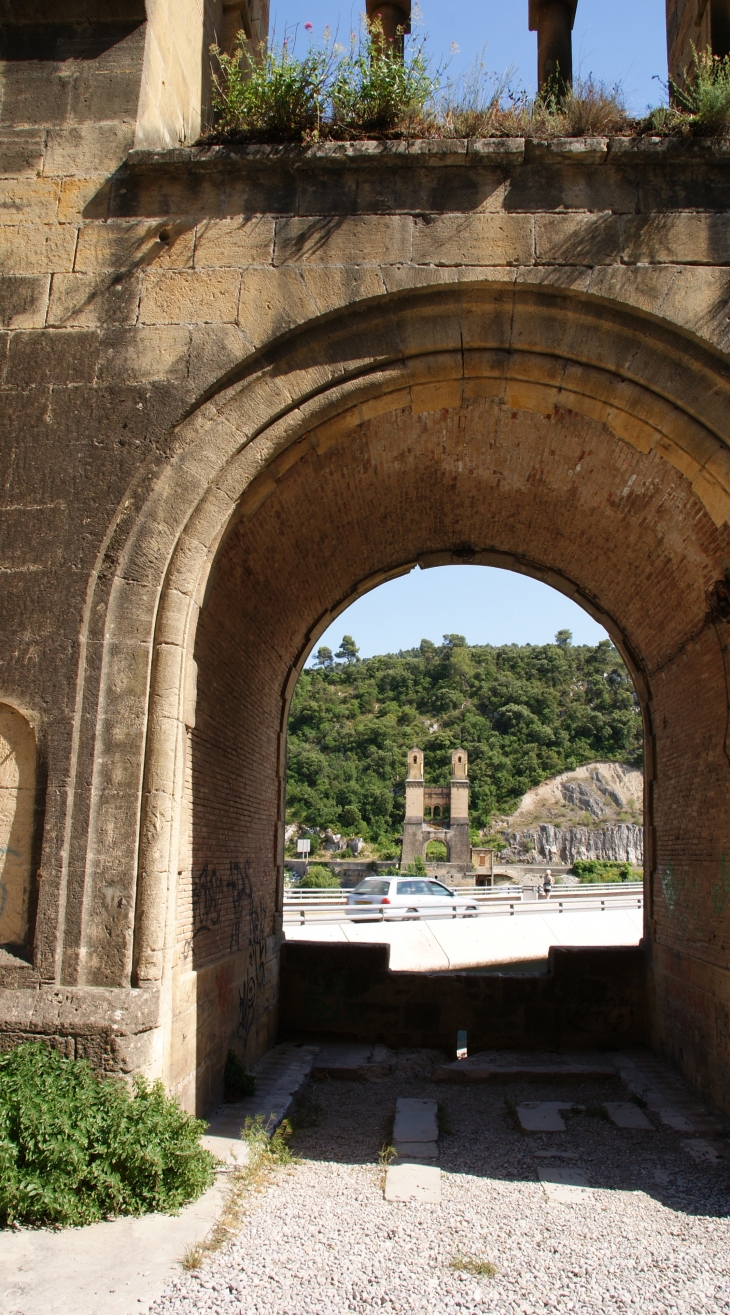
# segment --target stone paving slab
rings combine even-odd
[[[394,1143],[429,1143],[438,1141],[437,1101],[409,1098],[399,1098],[396,1102],[396,1109],[393,1136]]]
[[[708,1140],[700,1138],[682,1141],[682,1146],[697,1163],[716,1163],[725,1157],[723,1153],[724,1147],[720,1148]]]
[[[466,1082],[509,1082],[516,1081],[547,1082],[571,1080],[582,1081],[593,1079],[618,1080],[619,1076],[616,1066],[610,1057],[600,1052],[531,1052],[485,1051],[447,1065],[438,1066],[433,1075],[433,1081]]]
[[[653,1130],[653,1126],[640,1108],[633,1102],[604,1102],[603,1107],[607,1112],[612,1123],[621,1128],[648,1130]]]
[[[717,1134],[724,1130],[723,1121],[703,1104],[667,1061],[647,1050],[618,1052],[612,1057],[622,1079],[632,1092],[644,1100],[648,1108],[658,1113],[664,1125],[676,1131]]]
[[[441,1172],[439,1168],[429,1165],[409,1163],[391,1164],[387,1169],[384,1192],[385,1200],[393,1202],[408,1202],[413,1201],[437,1204],[441,1202]]]
[[[517,1106],[517,1113],[520,1124],[524,1131],[539,1131],[546,1132],[566,1130],[566,1126],[560,1112],[561,1110],[573,1108],[572,1102],[525,1102]]]
[[[336,1080],[369,1080],[389,1076],[395,1066],[395,1056],[389,1048],[383,1045],[352,1045],[336,1043],[327,1043],[322,1046],[313,1065],[312,1076],[316,1079],[326,1078]]]
[[[395,1142],[394,1145],[399,1161],[410,1161],[414,1160],[425,1161],[437,1160],[439,1156],[439,1150],[437,1141],[427,1142]]]
[[[553,1203],[564,1204],[574,1204],[582,1202],[591,1195],[592,1190],[589,1185],[587,1180],[579,1169],[571,1167],[542,1167],[538,1167],[538,1175],[548,1200]]]

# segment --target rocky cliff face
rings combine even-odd
[[[519,831],[505,831],[501,833],[508,842],[508,848],[499,854],[499,862],[542,863],[571,864],[578,859],[593,859],[626,862],[641,866],[643,862],[643,826],[627,823],[610,824],[599,828],[579,827],[557,827],[547,822],[534,827]]]
[[[643,776],[638,768],[610,762],[593,762],[550,779],[526,793],[514,813],[496,821],[495,830],[509,845],[499,854],[499,861],[572,864],[576,859],[593,859],[643,864],[643,841],[642,810]]]

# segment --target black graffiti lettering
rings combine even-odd
[[[192,890],[193,937],[202,932],[210,931],[221,923],[223,897],[223,880],[218,877],[216,868],[209,869],[209,865],[205,864],[197,877],[193,877]]]

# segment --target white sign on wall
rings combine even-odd
[[[297,853],[309,855],[311,842],[308,838],[306,839],[297,839]]]

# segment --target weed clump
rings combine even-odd
[[[256,1085],[254,1074],[248,1072],[244,1064],[234,1051],[229,1049],[224,1070],[224,1098],[227,1103],[234,1103],[255,1095]]]
[[[87,1061],[67,1059],[40,1042],[24,1043],[0,1057],[0,1224],[80,1225],[117,1215],[138,1215],[153,1211],[176,1211],[186,1202],[198,1198],[214,1179],[214,1158],[198,1143],[206,1124],[186,1114],[175,1101],[166,1096],[161,1084],[135,1078],[133,1093],[119,1078],[98,1078]]]
[[[492,1262],[469,1256],[457,1255],[450,1262],[450,1267],[456,1271],[465,1272],[477,1277],[495,1278],[498,1272],[497,1268]]]

